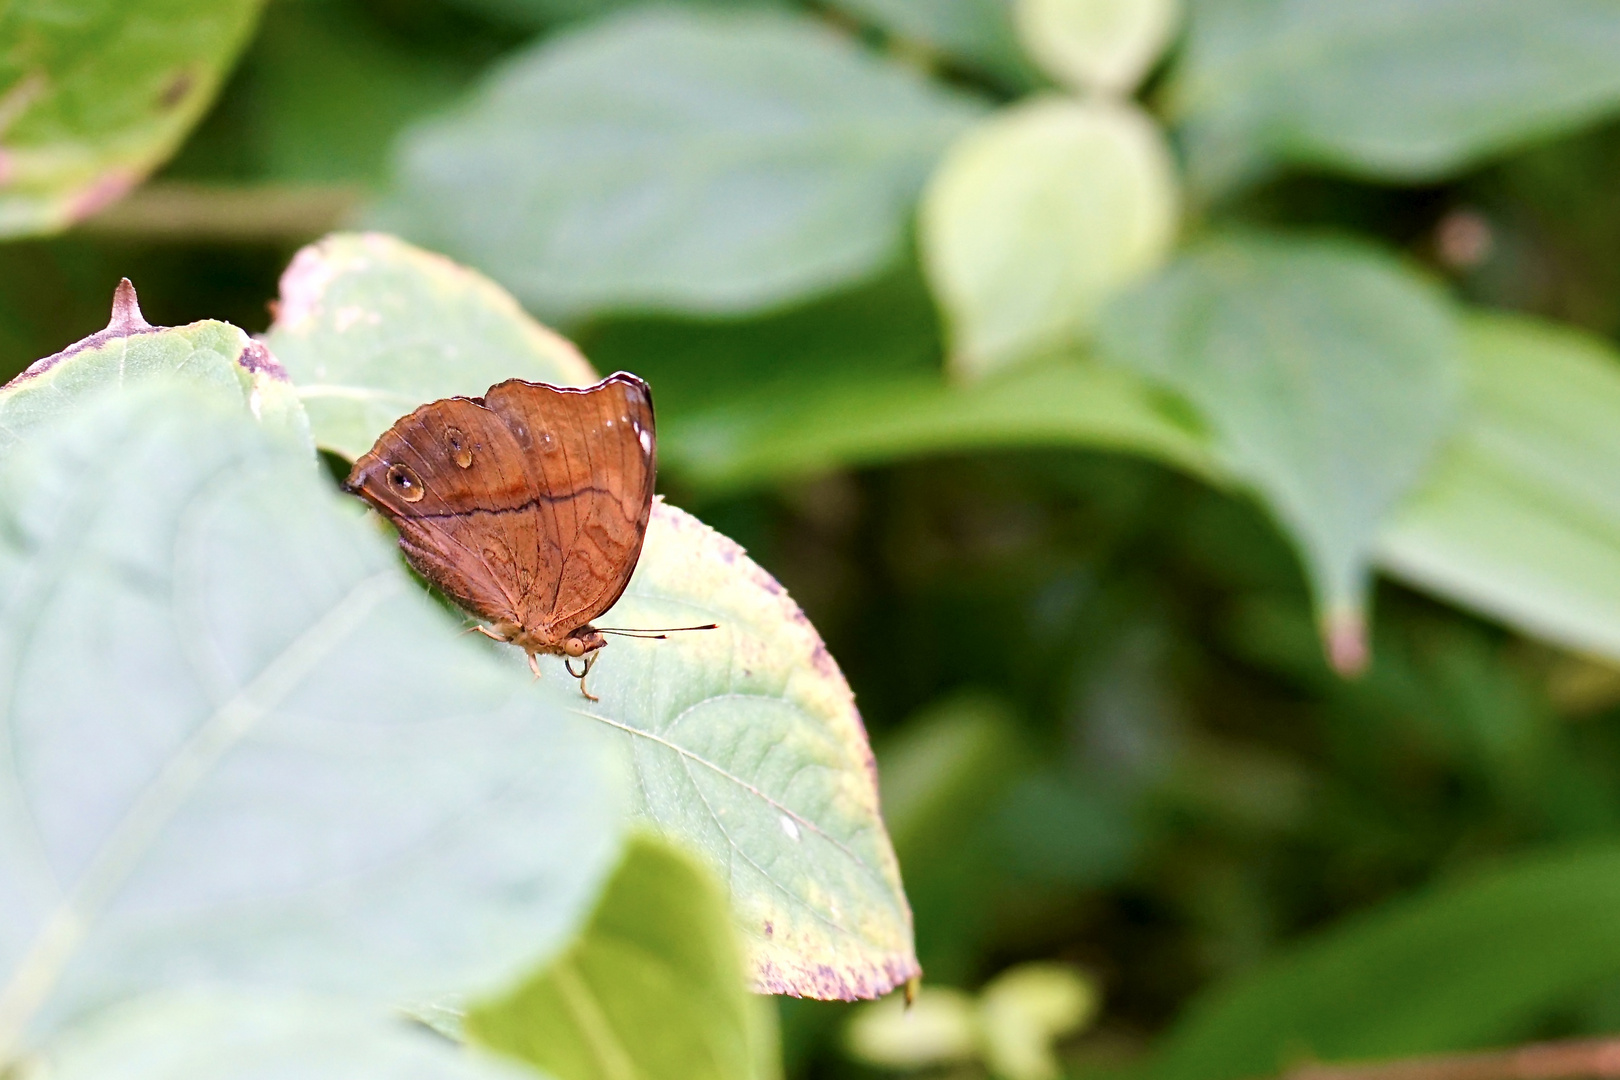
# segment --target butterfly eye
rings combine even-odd
[[[570,657],[579,657],[583,655],[585,651],[585,647],[584,643],[580,638],[570,637],[563,641],[563,648],[566,654]]]
[[[458,467],[465,469],[470,467],[473,461],[473,455],[465,437],[460,430],[452,427],[446,427],[444,434],[444,438],[452,459]]]
[[[418,476],[408,465],[397,463],[389,467],[386,474],[386,482],[390,489],[406,502],[413,503],[421,500],[424,495],[424,488]]]

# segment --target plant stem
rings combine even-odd
[[[1563,1080],[1577,1078],[1620,1078],[1620,1038],[1596,1038],[1531,1044],[1507,1050],[1420,1057],[1377,1063],[1332,1065],[1317,1064],[1302,1066],[1284,1074],[1286,1080]]]
[[[80,234],[151,241],[253,243],[301,243],[346,224],[364,193],[353,186],[273,184],[244,186],[214,185],[172,181],[160,181],[146,184],[78,225]]]

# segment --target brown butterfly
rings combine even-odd
[[[655,426],[650,390],[639,377],[619,371],[591,387],[579,389],[511,379],[491,387],[482,398],[453,397],[429,403],[397,421],[354,466],[343,487],[367,500],[395,524],[406,559],[435,587],[491,624],[475,628],[488,636],[523,648],[537,677],[539,653],[561,655],[588,699],[584,681],[608,633],[657,637],[668,631],[598,629],[590,623],[620,599],[637,564],[650,515],[655,476]],[[571,666],[576,658],[585,658],[581,672]]]

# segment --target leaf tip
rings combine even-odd
[[[121,279],[114,294],[110,319],[107,330],[116,334],[127,334],[153,328],[144,318],[140,308],[136,291],[128,277]]]
[[[1346,678],[1356,678],[1365,671],[1370,660],[1370,652],[1364,615],[1358,610],[1341,610],[1328,614],[1323,627],[1323,635],[1328,661],[1335,672]]]

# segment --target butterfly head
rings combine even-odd
[[[565,656],[574,658],[581,657],[600,649],[607,645],[604,636],[589,625],[574,630],[561,641],[561,651]]]

